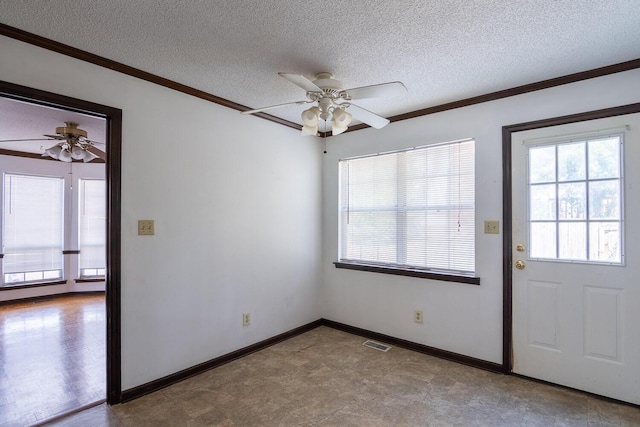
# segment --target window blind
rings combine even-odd
[[[90,179],[80,179],[79,184],[79,268],[81,277],[103,275],[106,267],[106,189],[104,180]]]
[[[33,280],[48,280],[62,278],[63,262],[63,195],[64,187],[62,178],[11,174],[4,174],[3,242],[3,268],[5,283],[27,282]]]
[[[344,160],[340,160],[340,261],[361,262],[466,274],[473,273],[475,269],[475,157],[473,140],[465,140],[396,152]]]

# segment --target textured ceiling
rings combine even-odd
[[[453,101],[630,60],[640,58],[640,0],[475,0],[443,1],[409,0],[384,1],[368,0],[287,1],[279,0],[101,0],[0,0],[0,22],[149,72],[253,108],[306,99],[303,90],[278,76],[279,71],[304,75],[312,79],[317,72],[329,71],[348,88],[400,80],[408,89],[408,94],[389,99],[361,100],[357,104],[387,117]],[[298,123],[304,106],[293,106],[269,111],[273,115]]]

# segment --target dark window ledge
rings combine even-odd
[[[86,283],[101,282],[105,282],[106,279],[103,277],[101,278],[79,278],[74,280],[76,284],[77,283]]]
[[[67,280],[60,280],[60,281],[32,283],[16,285],[10,285],[0,286],[0,291],[6,291],[19,289],[23,289],[40,287],[67,284]]]
[[[480,278],[473,276],[467,276],[459,274],[446,273],[442,273],[418,269],[411,269],[399,267],[377,265],[349,262],[334,262],[335,267],[339,268],[379,273],[404,276],[420,278],[477,285],[480,285]]]

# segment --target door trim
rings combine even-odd
[[[0,81],[0,96],[100,117],[106,119],[106,144],[107,158],[106,171],[107,197],[107,267],[106,290],[106,400],[109,405],[120,403],[122,394],[121,375],[121,167],[122,145],[122,110],[115,108],[56,94],[11,83]]]
[[[640,113],[640,103],[626,105],[563,116],[510,125],[502,126],[502,162],[503,184],[503,223],[504,227],[503,242],[503,358],[502,371],[506,374],[512,374],[513,364],[513,324],[512,301],[512,263],[513,259],[512,240],[512,173],[511,154],[512,134],[516,132],[605,118],[610,117],[636,113]]]

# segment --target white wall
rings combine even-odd
[[[105,179],[105,165],[98,163],[88,163],[76,162],[70,170],[70,163],[41,159],[23,158],[14,156],[0,155],[0,173],[15,173],[61,177],[65,179],[65,212],[78,212],[78,198],[69,195],[76,195],[79,187],[78,180],[82,178],[89,179]],[[45,296],[63,293],[74,292],[104,291],[105,287],[104,281],[98,282],[92,282],[76,283],[74,279],[77,275],[78,267],[78,255],[65,256],[64,267],[67,284],[45,286],[17,289],[0,289],[0,301],[7,301],[17,299]],[[77,242],[77,227],[72,225],[72,219],[70,215],[65,215],[66,223],[65,227],[71,234],[67,236],[67,245],[65,249],[72,250],[79,249],[70,242]],[[2,180],[0,177],[0,203],[4,200]],[[76,191],[72,193],[68,191],[71,187]]]
[[[321,243],[321,145],[310,139],[301,139],[297,131],[140,80],[0,36],[0,56],[12,61],[0,61],[0,76],[2,80],[123,109],[122,220],[122,383],[125,390],[179,371],[318,319],[319,266]],[[137,236],[138,219],[155,219],[155,236]],[[242,312],[251,312],[252,325],[242,327]]]
[[[489,361],[502,363],[502,235],[482,235],[482,221],[502,217],[501,127],[505,125],[631,103],[640,101],[640,69],[474,106],[390,124],[382,130],[369,129],[329,138],[326,156],[312,139],[300,139],[297,131],[253,117],[241,116],[238,112],[8,38],[0,37],[0,56],[13,60],[0,62],[0,79],[123,109],[122,220],[123,389],[134,387],[323,317],[340,322]],[[476,267],[482,283],[478,286],[336,269],[332,263],[337,259],[337,161],[341,158],[471,137],[476,138]],[[137,219],[156,219],[156,236],[136,236]],[[413,309],[423,309],[425,322],[421,325],[412,322]],[[240,315],[250,311],[253,325],[243,328]]]
[[[501,127],[506,125],[640,102],[640,69],[600,78],[390,124],[382,130],[369,129],[329,138],[328,151],[323,160],[323,256],[322,313],[325,318],[358,327],[492,362],[502,363],[502,220],[500,235],[483,234],[483,220],[502,219],[502,186]],[[336,269],[332,264],[338,257],[338,159],[434,143],[456,140],[474,137],[476,145],[476,271],[481,280],[480,286],[395,276],[375,273]],[[423,310],[424,324],[413,323],[414,309]]]

